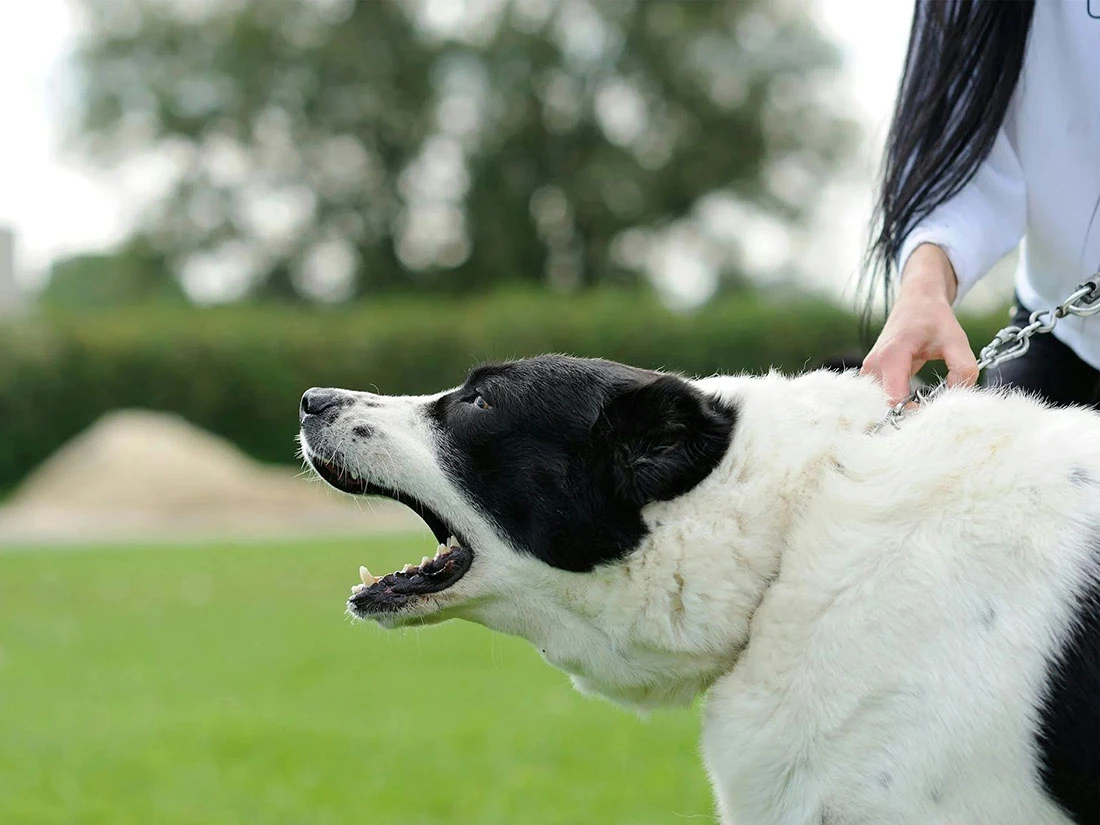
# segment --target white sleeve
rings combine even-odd
[[[955,304],[1005,255],[1019,243],[1026,226],[1026,187],[1018,157],[1002,125],[991,151],[974,176],[958,193],[935,209],[912,229],[902,244],[898,259],[898,272],[902,271],[910,255],[920,244],[931,243],[942,247],[953,266],[958,282]]]

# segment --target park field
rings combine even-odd
[[[426,629],[388,632],[346,619],[342,604],[362,562],[381,572],[421,558],[432,539],[418,536],[338,542],[14,550],[0,552],[0,822],[4,825],[277,825],[390,825],[618,825],[714,820],[697,746],[697,720],[693,710],[661,712],[643,720],[604,701],[582,697],[526,643],[457,621]]]

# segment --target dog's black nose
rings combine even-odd
[[[304,393],[301,400],[301,416],[317,415],[338,404],[341,398],[340,394],[335,389],[311,388]]]

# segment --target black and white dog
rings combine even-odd
[[[390,496],[418,511],[441,544],[435,556],[378,579],[364,568],[348,604],[352,614],[394,628],[464,618],[529,640],[580,688],[638,707],[687,702],[706,691],[702,748],[723,822],[757,825],[956,823],[999,825],[1097,824],[1100,809],[1100,417],[1081,409],[1052,410],[1025,396],[952,390],[891,428],[872,432],[887,408],[879,386],[850,372],[687,379],[602,361],[547,356],[477,368],[461,387],[426,397],[391,397],[334,389],[312,389],[301,399],[301,447],[323,480],[349,494]]]

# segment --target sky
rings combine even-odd
[[[44,269],[54,257],[84,249],[108,246],[123,236],[127,224],[124,206],[106,181],[98,178],[64,151],[65,65],[76,35],[74,12],[66,0],[38,0],[32,3],[0,3],[0,183],[0,223],[14,228],[17,238],[18,270],[25,276]]]
[[[66,146],[65,100],[73,92],[66,78],[66,64],[78,33],[78,19],[70,0],[36,0],[30,3],[0,3],[0,225],[14,228],[17,240],[17,275],[25,284],[37,283],[53,258],[81,251],[110,247],[125,235],[141,202],[116,180],[82,163]],[[838,86],[839,101],[863,127],[861,142],[850,173],[821,193],[815,221],[797,247],[808,280],[833,295],[851,294],[849,287],[865,238],[871,189],[903,59],[912,7],[910,0],[805,0],[822,27],[842,48],[846,64]]]

